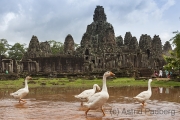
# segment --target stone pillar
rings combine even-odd
[[[24,71],[24,67],[23,64],[21,64],[20,69],[20,71]]]
[[[30,65],[28,61],[27,65],[28,63],[28,72],[30,72]]]
[[[11,64],[8,64],[8,70],[10,74],[11,72]]]
[[[31,60],[30,65],[30,72],[33,71],[33,62]]]
[[[36,71],[37,67],[36,66],[36,61],[34,61],[33,64],[34,64],[33,67],[33,71]]]
[[[30,71],[34,71],[34,67],[35,65],[33,61],[31,62],[30,63]]]
[[[31,71],[35,71],[35,62],[33,60],[31,63]]]
[[[4,61],[2,59],[2,72],[4,72],[5,68]]]
[[[13,60],[11,60],[11,71],[13,74]]]
[[[9,73],[12,73],[12,65],[10,60],[8,64],[8,69]]]
[[[20,65],[17,65],[17,73],[21,72],[20,71]]]
[[[36,72],[39,72],[39,63],[35,62],[36,68]]]
[[[14,72],[13,69],[13,59],[12,62],[12,74]]]

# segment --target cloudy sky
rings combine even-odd
[[[94,11],[97,5],[103,6],[107,17],[107,21],[113,25],[115,32],[115,37],[120,35],[124,38],[126,32],[131,32],[132,36],[134,36],[139,40],[141,34],[149,34],[152,38],[155,34],[160,36],[162,43],[163,44],[173,36],[172,32],[179,30],[180,26],[180,0],[0,0],[0,39],[7,39],[8,43],[12,45],[18,42],[22,44],[24,43],[28,45],[31,39],[32,35],[36,35],[41,43],[48,40],[55,40],[64,43],[65,37],[69,34],[71,34],[75,42],[79,44],[82,38],[82,35],[85,33],[87,26],[93,22],[93,17]]]

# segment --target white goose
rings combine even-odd
[[[26,102],[27,101],[21,99],[26,96],[29,92],[28,85],[27,81],[31,79],[30,75],[29,77],[28,75],[25,79],[25,87],[20,89],[19,90],[15,92],[10,94],[12,96],[17,99],[19,99],[19,104],[22,100],[22,102]]]
[[[109,98],[109,96],[106,84],[106,78],[109,76],[115,75],[115,74],[109,71],[108,71],[104,73],[103,78],[103,84],[101,92],[96,93],[90,97],[89,98],[88,102],[83,105],[86,106],[88,108],[85,113],[86,117],[89,110],[91,110],[101,108],[101,109],[103,113],[103,115],[105,115],[104,110],[102,108],[103,104],[106,103],[106,102]]]
[[[151,97],[152,93],[151,89],[151,85],[150,85],[152,81],[152,79],[149,79],[148,84],[148,90],[146,91],[144,91],[140,93],[135,97],[133,97],[133,98],[142,103],[143,107],[145,102],[145,101],[149,99]]]
[[[93,89],[84,90],[83,92],[78,95],[75,95],[76,98],[80,99],[81,103],[81,107],[83,104],[83,102],[88,100],[88,97],[92,96],[96,91],[96,88],[98,90],[102,89],[96,84],[94,84],[93,87]]]

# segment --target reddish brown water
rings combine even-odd
[[[82,89],[63,88],[56,88],[58,87],[51,88],[47,88],[43,87],[41,88],[30,88],[30,92],[26,98],[27,104],[19,104],[17,100],[10,97],[9,94],[17,89],[0,89],[0,119],[3,120],[156,120],[154,119],[163,120],[180,120],[180,88],[163,88],[163,92],[158,88],[153,88],[153,93],[151,98],[146,102],[146,106],[143,108],[140,103],[136,102],[131,98],[135,96],[140,92],[148,88],[132,87],[108,88],[110,97],[107,103],[103,107],[105,111],[106,115],[105,117],[100,110],[90,110],[86,118],[85,113],[86,108],[80,106],[80,103],[78,99],[74,98],[74,95],[78,94],[85,89],[81,88]]]

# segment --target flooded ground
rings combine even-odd
[[[13,92],[17,89],[0,89],[0,119],[3,120],[71,120],[130,120],[152,120],[156,119],[161,120],[180,120],[180,88],[163,88],[159,87],[157,88],[153,88],[152,93],[153,91],[152,97],[147,102],[145,107],[142,107],[141,104],[133,100],[132,98],[142,91],[148,88],[134,87],[108,88],[110,97],[107,103],[103,107],[105,111],[106,115],[105,117],[100,110],[90,110],[86,118],[85,113],[86,108],[80,106],[80,103],[78,99],[74,98],[74,95],[78,94],[84,90],[83,88],[76,89],[70,88],[56,88],[58,87],[50,88],[43,87],[41,88],[30,88],[30,92],[26,98],[27,104],[19,104],[17,100],[10,97],[9,93]]]

